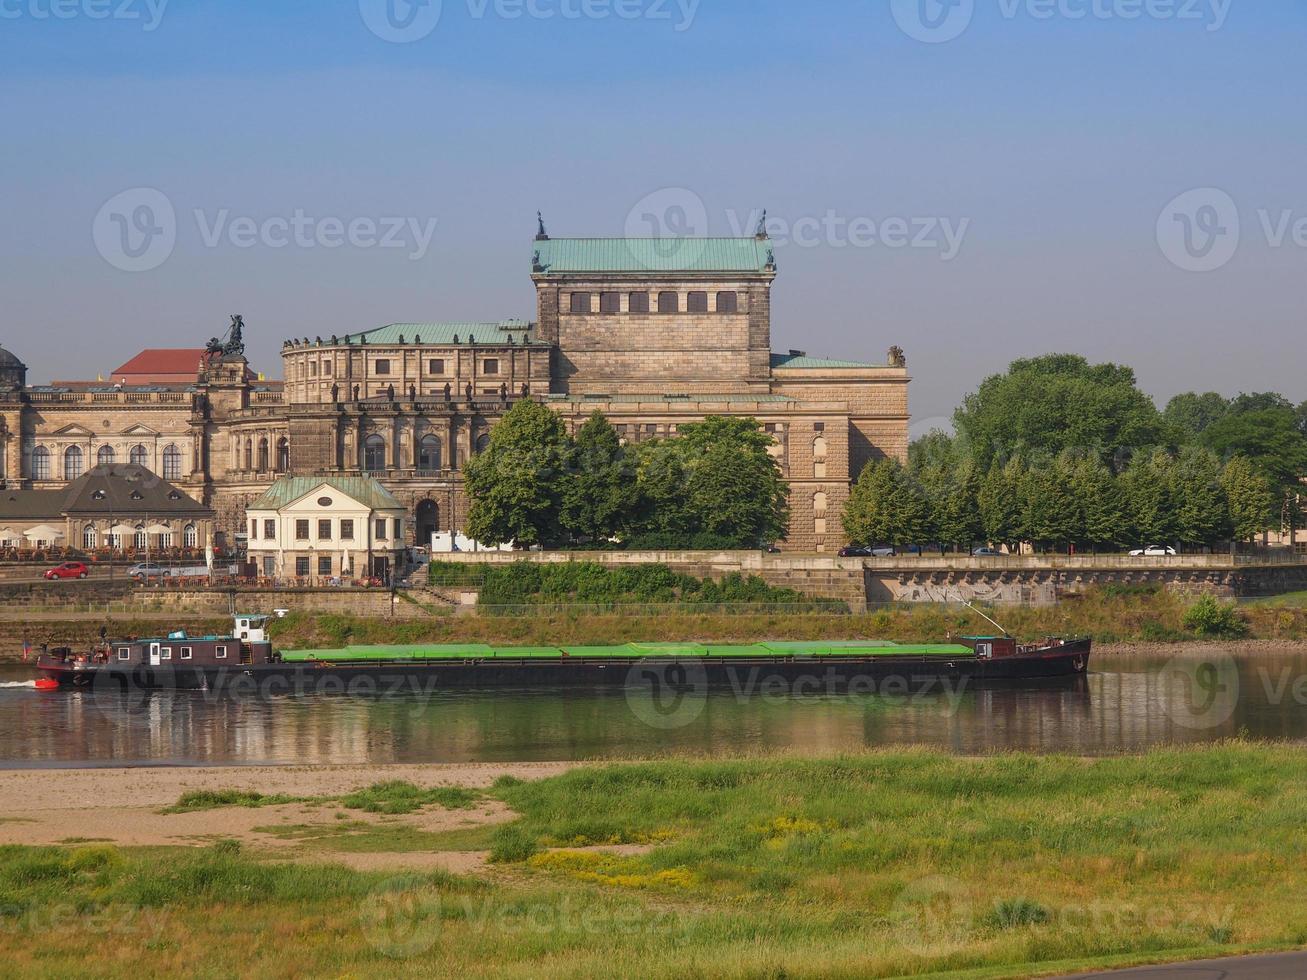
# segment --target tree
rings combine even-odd
[[[554,542],[561,537],[560,510],[569,445],[563,422],[552,410],[526,398],[516,403],[493,430],[487,450],[468,460],[464,468],[464,483],[472,501],[467,524],[470,537],[493,546],[511,541],[524,546]]]
[[[1069,479],[1078,510],[1079,540],[1094,547],[1113,547],[1124,543],[1128,538],[1120,483],[1105,464],[1094,455],[1081,455],[1069,463]]]
[[[920,487],[897,459],[882,459],[864,468],[851,492],[844,511],[844,530],[851,540],[867,544],[907,545],[926,540],[928,508]]]
[[[1069,469],[1062,461],[1062,457],[1051,459],[1046,457],[1037,460],[1028,468],[1017,486],[1020,503],[1019,531],[1021,537],[1032,542],[1042,549],[1050,546],[1062,549],[1076,538],[1079,524],[1079,511],[1069,476]]]
[[[1199,446],[1186,446],[1181,448],[1172,471],[1172,495],[1176,510],[1175,515],[1176,540],[1189,547],[1212,545],[1228,537],[1230,532],[1229,505],[1221,480],[1222,470],[1220,461],[1211,451]]]
[[[1122,476],[1121,481],[1128,529],[1139,544],[1144,545],[1169,543],[1177,540],[1176,511],[1172,470],[1174,462],[1172,457],[1165,449],[1158,449],[1150,453],[1137,456]]]
[[[1015,457],[1005,465],[992,465],[982,481],[978,495],[978,510],[983,531],[989,542],[1011,544],[1021,539],[1021,507],[1020,490],[1025,474],[1025,466],[1020,457]]]
[[[1276,494],[1265,477],[1247,457],[1237,456],[1226,462],[1221,475],[1221,482],[1226,496],[1233,536],[1236,541],[1251,542],[1266,530],[1276,524]]]
[[[560,520],[564,527],[593,541],[602,541],[617,536],[628,523],[635,500],[635,467],[628,458],[617,432],[600,411],[596,410],[577,432],[570,456],[571,468],[562,488]]]
[[[1188,392],[1177,395],[1170,400],[1163,412],[1163,418],[1170,428],[1177,442],[1192,442],[1214,423],[1225,417],[1230,409],[1230,401],[1218,393],[1212,392],[1202,393]]]
[[[1226,460],[1239,455],[1247,457],[1275,488],[1283,493],[1298,491],[1300,481],[1307,472],[1307,436],[1299,429],[1297,412],[1288,402],[1275,395],[1241,395],[1235,401],[1229,414],[1203,432],[1201,442]]]
[[[958,432],[970,442],[978,462],[987,469],[993,460],[1033,451],[1057,454],[1068,448],[1093,451],[1110,464],[1126,458],[1136,450],[1158,444],[1164,431],[1161,417],[1151,399],[1137,388],[1134,372],[1130,368],[1113,364],[1090,365],[1081,355],[1057,354],[1013,362],[1007,373],[987,378],[975,393],[968,395],[954,416]]]

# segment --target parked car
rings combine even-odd
[[[896,557],[896,550],[891,546],[880,547],[861,545],[850,545],[840,550],[839,557]]]
[[[161,579],[169,575],[169,571],[162,566],[150,563],[139,563],[129,568],[127,573],[128,577],[140,582],[152,579]]]
[[[50,581],[70,579],[87,579],[91,570],[82,562],[65,562],[46,571],[44,575],[45,579]]]
[[[1002,553],[995,549],[988,547],[979,547],[974,549],[971,553],[973,557],[1003,557]]]
[[[1168,557],[1177,556],[1177,552],[1173,547],[1158,545],[1152,545],[1142,548],[1133,550],[1129,553],[1131,557]]]

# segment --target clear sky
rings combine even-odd
[[[914,432],[948,416],[963,393],[1014,358],[1060,349],[1131,364],[1159,400],[1181,390],[1280,390],[1296,401],[1306,398],[1303,309],[1307,278],[1306,3],[1296,0],[434,0],[0,0],[0,203],[0,342],[27,360],[34,379],[95,377],[145,346],[198,346],[243,313],[254,366],[276,376],[284,337],[341,334],[397,321],[532,317],[529,263],[537,207],[555,237],[648,233],[652,220],[669,232],[750,233],[759,208],[768,207],[781,270],[774,296],[773,347],[879,361],[892,343],[905,347],[913,374]]]

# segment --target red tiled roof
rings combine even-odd
[[[169,375],[184,374],[197,375],[201,359],[206,353],[205,349],[147,349],[113,371],[111,376],[116,377],[126,375]]]

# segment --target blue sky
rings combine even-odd
[[[343,333],[395,321],[531,317],[530,244],[537,207],[556,236],[621,235],[651,212],[715,235],[748,228],[756,208],[769,208],[781,270],[774,297],[773,346],[876,360],[894,343],[908,352],[918,429],[948,415],[964,392],[1015,357],[1062,349],[1135,365],[1147,391],[1279,389],[1302,401],[1303,284],[1307,276],[1307,148],[1302,109],[1307,6],[1296,0],[954,0],[783,2],[763,0],[444,0],[434,24],[431,7],[383,9],[384,0],[225,2],[138,0],[0,0],[0,114],[6,138],[0,160],[0,286],[6,305],[0,341],[28,362],[34,379],[95,377],[145,346],[191,346],[223,331],[229,313],[244,313],[255,366],[275,375],[283,337]],[[175,242],[138,262],[114,253],[113,236],[127,234],[143,187],[162,195],[174,212]],[[368,24],[402,23],[410,12],[424,35],[401,44],[383,40]],[[917,2],[957,37],[926,44]],[[1208,228],[1225,236],[1214,252],[1201,247]],[[305,230],[299,241],[284,231],[299,215]]]

